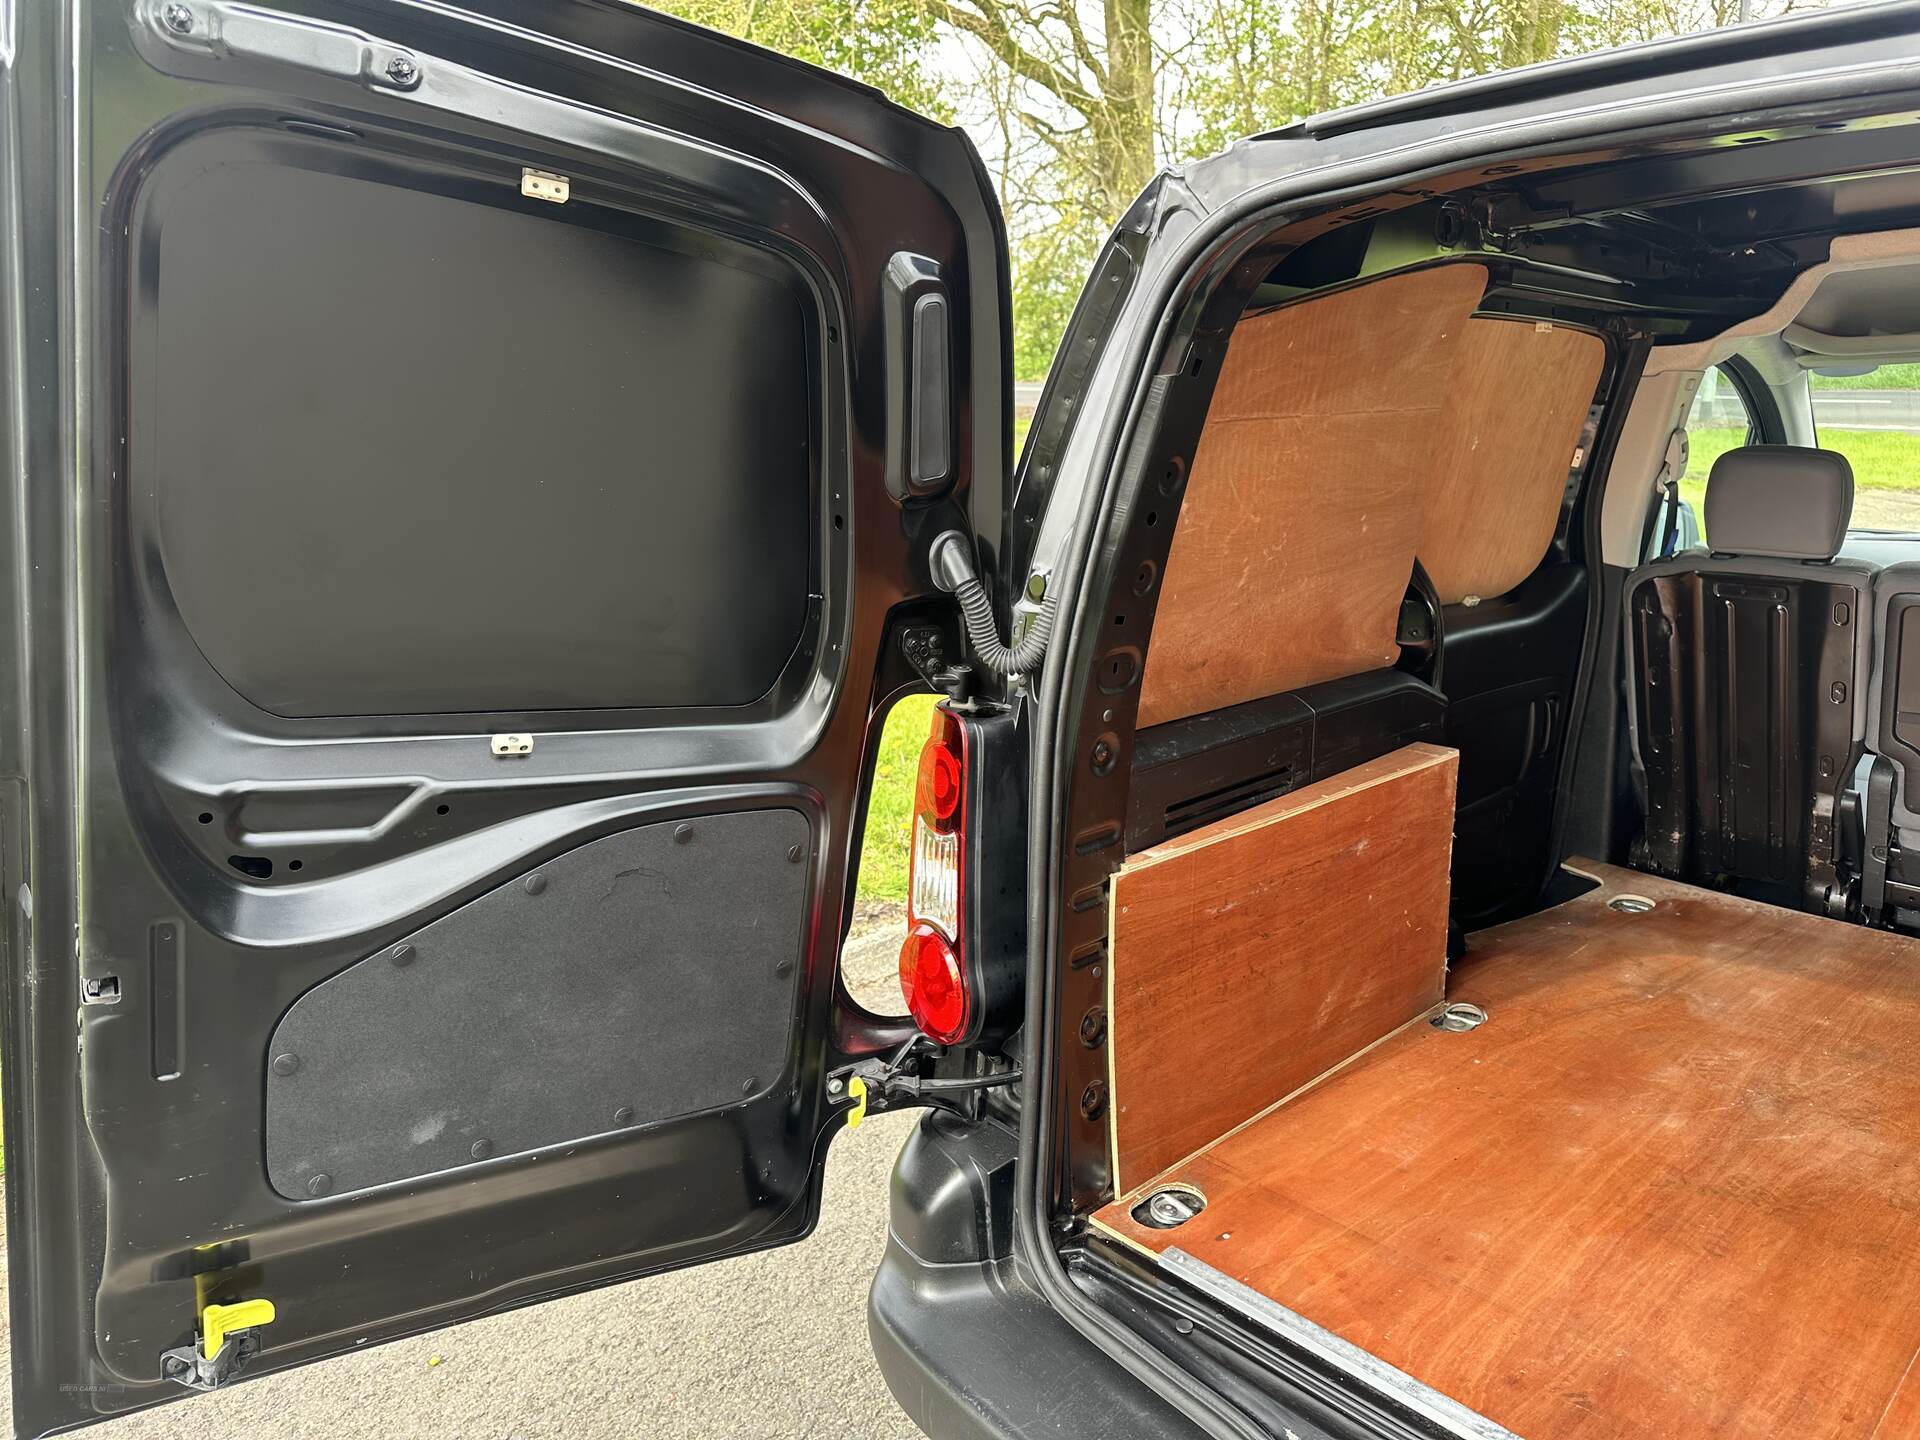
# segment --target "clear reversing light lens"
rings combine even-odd
[[[910,869],[911,878],[909,900],[910,918],[933,925],[950,940],[957,938],[959,929],[959,857],[960,837],[957,833],[940,834],[916,815],[914,822]]]

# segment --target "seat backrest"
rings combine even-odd
[[[1875,578],[1873,609],[1876,636],[1874,668],[1869,690],[1868,749],[1894,763],[1897,778],[1890,819],[1894,828],[1920,840],[1920,560],[1887,565]]]
[[[1846,458],[1830,451],[1786,446],[1749,446],[1719,456],[1708,479],[1704,522],[1710,549],[1642,566],[1629,577],[1625,594],[1631,737],[1647,815],[1636,860],[1654,872],[1698,883],[1732,882],[1744,893],[1805,909],[1826,910],[1843,904],[1837,870],[1835,809],[1866,735],[1873,565],[1836,558],[1852,514],[1853,480]]]

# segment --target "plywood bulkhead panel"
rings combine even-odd
[[[1540,562],[1556,532],[1571,463],[1605,365],[1605,344],[1593,333],[1533,322],[1482,317],[1469,321],[1432,453],[1433,467],[1425,492],[1419,557],[1443,605],[1502,595],[1522,582]]]
[[[1394,663],[1399,612],[1421,532],[1421,489],[1468,320],[1486,285],[1485,267],[1459,263],[1393,276],[1247,318],[1235,326],[1180,506],[1142,682],[1138,724],[1144,727]]]
[[[1445,985],[1446,924],[1457,753],[1417,743],[1133,856],[1111,882],[1109,968],[1110,1115],[1117,1189],[1137,1184],[1203,1147],[1440,1001]]]
[[[1504,595],[1536,568],[1555,534],[1571,462],[1605,365],[1605,345],[1595,334],[1536,322],[1472,315],[1487,282],[1484,266],[1462,262],[1386,277],[1245,318],[1235,327],[1179,510],[1142,685],[1138,724],[1146,727],[1396,663],[1398,616],[1416,557],[1425,566],[1442,603]]]

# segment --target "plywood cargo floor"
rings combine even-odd
[[[1577,861],[1601,888],[1529,918],[1476,934],[1449,982],[1449,1000],[1484,1006],[1489,1022],[1463,1034],[1416,1022],[1286,1104],[1159,1177],[1198,1186],[1209,1202],[1200,1217],[1169,1231],[1146,1228],[1128,1214],[1145,1185],[1095,1217],[1099,1228],[1155,1252],[1175,1245],[1529,1440],[1791,1436],[1798,1440],[1895,1440],[1920,1431],[1920,942]],[[1623,894],[1655,902],[1644,914],[1613,907]]]

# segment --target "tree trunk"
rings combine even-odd
[[[1151,0],[1106,0],[1107,82],[1101,116],[1093,118],[1099,180],[1109,220],[1116,219],[1155,173],[1154,134],[1154,61],[1151,34]]]

